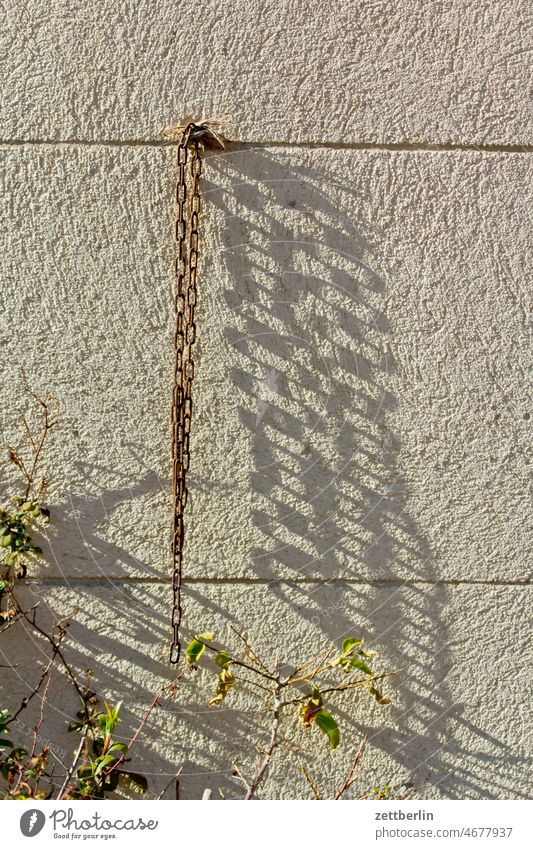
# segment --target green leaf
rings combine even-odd
[[[208,703],[209,707],[217,706],[221,704],[231,688],[235,685],[235,677],[228,668],[223,668],[218,678],[218,684],[216,694]]]
[[[107,755],[100,760],[99,761],[94,774],[98,774],[107,767],[110,766],[116,762],[117,758],[111,755]]]
[[[376,798],[380,800],[386,800],[390,798],[390,793],[391,791],[390,786],[387,782],[384,786],[383,790],[375,785],[372,789]]]
[[[110,708],[106,701],[105,703],[108,714],[109,720],[113,723],[113,727],[119,722],[121,721],[118,714],[122,706],[122,701],[119,701],[114,708]]]
[[[339,745],[340,739],[340,733],[338,725],[330,713],[326,709],[321,709],[319,713],[316,716],[315,723],[328,737],[331,749],[335,749]]]
[[[205,651],[205,646],[202,640],[206,640],[210,641],[214,639],[214,635],[210,633],[205,633],[196,635],[186,648],[186,660],[188,665],[194,665]]]
[[[194,638],[189,644],[186,649],[186,661],[188,665],[194,665],[205,651],[205,645],[198,640]]]
[[[355,646],[361,645],[364,641],[363,639],[356,639],[351,637],[344,640],[342,644],[342,650],[344,654],[348,654]]]
[[[350,666],[358,669],[368,675],[373,675],[373,672],[371,668],[361,660],[357,658],[350,658],[349,660]]]
[[[369,675],[373,674],[371,668],[356,658],[360,657],[369,658],[375,654],[366,652],[361,648],[356,647],[363,645],[364,640],[351,637],[344,639],[342,645],[342,650],[338,655],[331,665],[334,667],[341,666],[345,674],[352,668],[357,668]]]
[[[123,754],[127,754],[128,752],[128,747],[126,744],[118,742],[113,742],[108,751],[110,753],[115,751],[119,751]]]
[[[219,651],[215,658],[215,663],[222,668],[228,665],[232,660],[231,656],[225,651]]]
[[[7,748],[13,748],[13,745],[11,741],[3,739],[0,739],[0,747]]]

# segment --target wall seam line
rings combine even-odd
[[[241,150],[272,148],[307,149],[326,149],[354,151],[420,152],[429,153],[442,152],[512,154],[523,155],[533,153],[533,144],[491,144],[415,143],[401,142],[397,143],[343,142],[313,142],[263,141],[251,142],[241,141],[232,143],[228,149],[231,153]],[[178,141],[133,139],[119,140],[108,139],[96,140],[72,139],[58,140],[34,139],[24,139],[20,140],[0,139],[0,146],[5,148],[12,147],[91,147],[98,148],[141,147],[154,148],[177,147]]]

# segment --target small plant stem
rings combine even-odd
[[[366,743],[366,737],[361,742],[361,743],[353,761],[350,769],[344,780],[335,793],[334,800],[339,800],[349,788],[360,774],[359,762],[363,753]]]
[[[29,757],[30,761],[35,755],[38,741],[39,733],[44,721],[44,707],[47,699],[48,693],[52,678],[49,674],[41,700],[39,718],[33,729],[33,737],[32,748]]]
[[[273,689],[273,696],[274,700],[273,707],[273,715],[270,740],[264,755],[263,760],[255,776],[250,785],[244,800],[251,800],[254,796],[266,773],[269,767],[274,750],[279,742],[278,737],[280,724],[281,706],[281,697],[282,683],[279,676],[275,680],[275,685]]]
[[[89,719],[85,698],[81,688],[75,676],[60,647],[60,643],[66,634],[66,629],[70,623],[71,617],[78,612],[77,608],[68,616],[63,619],[65,625],[58,624],[60,631],[59,636],[56,640],[53,633],[49,634],[36,623],[35,612],[37,605],[24,612],[11,587],[9,592],[21,617],[25,619],[31,627],[47,640],[51,644],[55,660],[56,654],[59,659],[78,695],[82,704],[86,719]],[[32,616],[28,615],[33,612]]]
[[[150,704],[146,710],[137,728],[130,739],[127,745],[127,752],[123,753],[108,769],[103,769],[98,780],[95,785],[98,790],[102,783],[106,781],[113,772],[117,771],[124,762],[132,747],[134,745],[149,719],[152,713],[159,705],[159,700],[165,691],[169,690],[173,691],[179,681],[183,677],[184,673],[179,674],[170,684],[163,685],[154,695]]]
[[[34,453],[37,449],[36,443],[25,415],[23,412],[22,419],[26,432]]]
[[[29,703],[38,693],[41,687],[47,678],[55,660],[57,652],[54,651],[53,656],[43,669],[38,682],[29,695],[23,698],[19,707],[15,713],[7,720],[6,725],[15,721],[22,711],[26,708]]]
[[[300,769],[310,788],[316,801],[322,799],[319,789],[315,785],[309,775],[304,765],[301,765]]]
[[[264,671],[245,662],[231,656],[231,663],[246,669],[262,677],[275,683],[279,683],[279,678],[267,671]],[[204,646],[210,651],[218,654],[220,650],[202,639],[201,641]]]
[[[170,786],[174,783],[176,788],[176,799],[178,798],[179,790],[179,782],[178,780],[183,768],[181,766],[176,773],[170,780],[164,788],[157,797],[156,800],[157,801],[161,800]]]
[[[304,674],[299,675],[298,677],[294,677],[295,673],[288,679],[286,683],[290,685],[303,681],[310,681],[315,678],[319,674],[327,670],[331,670],[332,666],[330,661],[326,662],[325,661],[320,664],[313,670]],[[310,664],[306,664],[307,667]]]
[[[49,428],[48,421],[48,410],[45,404],[44,409],[44,426],[39,443],[33,454],[33,461],[28,476],[28,480],[25,492],[25,498],[27,499],[32,488],[37,467],[40,455],[44,446]]]
[[[11,792],[14,796],[18,791],[18,789],[30,766],[31,761],[35,756],[40,728],[41,728],[44,721],[44,708],[46,701],[51,680],[51,676],[48,676],[43,694],[39,713],[39,717],[33,729],[33,734],[32,747],[25,763],[19,763],[18,777],[15,785]],[[37,777],[33,792],[37,791],[39,780]],[[44,680],[43,676],[40,683]]]
[[[183,678],[185,673],[183,671],[172,681],[168,684],[162,685],[155,694],[140,723],[130,740],[128,744],[128,750],[133,746],[147,722],[151,714],[159,704],[159,700],[161,697],[168,689],[173,695],[179,682]]]
[[[247,678],[240,676],[234,676],[236,681],[251,685],[259,688],[270,693],[271,693],[271,688],[267,687]]]
[[[83,751],[84,746],[87,738],[87,733],[81,739],[75,754],[74,759],[66,774],[63,784],[56,798],[60,800],[63,796],[73,775]]]
[[[301,680],[306,680],[310,672],[304,675],[304,671],[316,663],[323,663],[328,658],[333,656],[334,652],[328,646],[319,652],[312,658],[293,671],[293,672],[287,681],[288,686]]]
[[[230,625],[231,629],[242,642],[245,648],[245,651],[252,659],[265,673],[269,674],[269,669],[257,654],[251,646],[245,636],[238,631],[233,625]]]
[[[20,619],[25,617],[33,611],[39,606],[40,602],[37,602],[36,604],[29,608],[25,611],[19,611],[17,615],[10,620],[8,622],[5,626],[0,629],[0,635],[4,633],[11,627],[17,623]]]
[[[245,777],[240,768],[239,763],[235,760],[232,765],[236,776],[242,782],[248,792],[249,788],[250,790],[250,785],[248,781]]]
[[[360,679],[335,686],[320,689],[321,696],[331,693],[341,692],[365,686],[372,682],[377,681],[395,674],[397,672],[388,672],[378,675],[370,676],[365,679]],[[282,707],[294,704],[297,704],[308,701],[310,695],[304,694],[298,698],[282,702]]]
[[[41,407],[43,416],[43,422],[41,434],[39,439],[34,438],[30,427],[24,414],[22,414],[23,423],[32,448],[32,462],[29,471],[21,460],[18,464],[26,478],[27,482],[24,499],[28,499],[35,481],[35,477],[37,470],[41,454],[47,439],[49,431],[59,422],[60,404],[58,399],[52,396],[48,396],[44,399],[40,398],[37,394],[31,387],[27,376],[23,371],[22,373],[25,390],[37,403]],[[56,404],[56,410],[50,415],[50,408],[51,404]]]

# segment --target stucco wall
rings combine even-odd
[[[526,768],[530,603],[526,463],[530,409],[527,385],[526,252],[531,235],[531,127],[528,100],[528,2],[461,2],[213,2],[10,2],[6,4],[2,166],[6,241],[2,256],[2,440],[19,441],[20,369],[23,365],[36,388],[59,395],[64,413],[45,455],[53,522],[44,557],[18,594],[52,619],[80,607],[70,636],[70,657],[80,671],[91,665],[99,694],[127,705],[123,735],[138,721],[159,684],[173,675],[168,665],[171,380],[175,148],[160,141],[160,131],[190,113],[206,117],[227,114],[234,145],[206,161],[194,424],[184,594],[186,632],[213,629],[224,640],[233,622],[260,648],[290,663],[328,639],[359,632],[381,653],[381,668],[404,668],[391,687],[393,706],[384,709],[346,699],[340,706],[346,744],[333,754],[295,729],[267,792],[278,799],[308,796],[298,764],[308,761],[325,791],[350,762],[360,732],[370,736],[363,784],[413,785],[418,797],[523,797],[530,791]],[[239,796],[231,758],[251,764],[265,725],[246,695],[216,712],[204,705],[212,682],[199,674],[157,712],[134,761],[156,795],[182,763],[182,796],[197,799],[205,785]],[[0,653],[18,666],[1,672],[3,701],[17,702],[25,693],[45,648],[19,625],[1,638]],[[64,680],[56,676],[46,734],[67,760],[73,740],[64,734],[64,719],[77,709]],[[15,478],[2,464],[3,492],[11,493]]]

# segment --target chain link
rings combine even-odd
[[[201,200],[199,188],[202,168],[202,147],[200,139],[206,130],[200,125],[189,123],[183,130],[177,149],[176,235],[177,251],[175,270],[176,275],[174,351],[175,355],[172,413],[173,451],[173,531],[172,546],[173,568],[172,585],[173,601],[171,621],[172,635],[170,649],[170,663],[179,662],[181,649],[179,635],[182,614],[181,601],[182,569],[184,540],[184,515],[188,494],[186,477],[190,462],[189,444],[192,413],[192,385],[194,377],[193,349],[196,335],[195,310],[197,299],[197,274],[199,243],[199,223]],[[190,185],[190,200],[187,204],[189,181]],[[188,181],[187,166],[190,161],[190,172]]]

